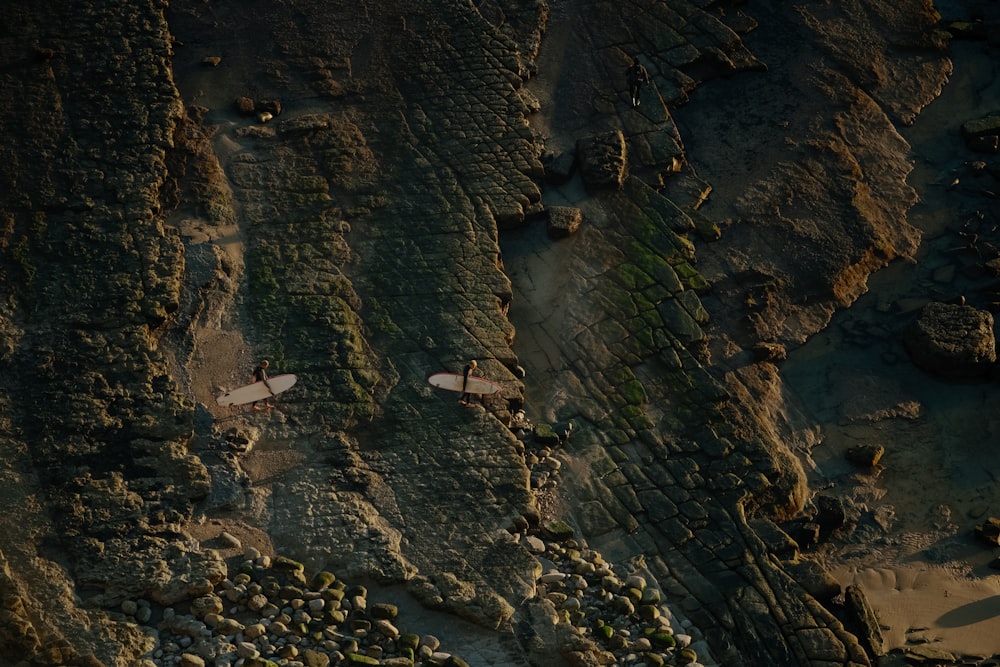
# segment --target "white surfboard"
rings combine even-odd
[[[223,394],[217,398],[218,404],[223,406],[240,405],[265,399],[285,391],[293,386],[297,381],[297,377],[291,373],[272,377],[266,382],[258,382],[232,390]]]
[[[464,392],[472,394],[493,394],[503,390],[500,385],[480,377],[470,376],[464,389],[463,386],[465,379],[462,374],[446,373],[438,373],[428,377],[428,382],[433,386],[451,391],[460,392]]]

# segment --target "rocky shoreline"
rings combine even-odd
[[[7,136],[0,173],[0,275],[6,287],[0,321],[0,496],[9,510],[0,521],[0,651],[15,666],[381,665],[871,665],[882,657],[863,589],[843,593],[790,525],[829,525],[788,436],[779,366],[784,356],[865,291],[869,273],[915,253],[920,236],[905,220],[917,196],[905,183],[909,148],[896,131],[937,95],[949,74],[948,39],[977,35],[974,25],[948,23],[926,2],[815,7],[582,0],[423,4],[403,10],[390,3],[100,2],[70,8],[15,1],[1,11],[13,32],[0,41],[6,94],[0,114]],[[240,385],[260,357],[301,378],[270,412],[221,409],[213,396]],[[430,372],[459,369],[473,357],[503,393],[468,409],[425,384]],[[472,624],[416,634],[378,590],[400,585],[423,606]],[[637,109],[624,94],[622,72],[631,56],[641,57],[653,76]],[[700,108],[694,92],[725,77],[727,89]]]

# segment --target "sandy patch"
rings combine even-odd
[[[1000,637],[997,619],[1000,615],[1000,577],[981,579],[964,577],[950,569],[923,564],[914,564],[888,568],[836,569],[833,574],[842,582],[862,586],[882,625],[887,648],[927,644],[963,655],[993,655],[1000,652]]]

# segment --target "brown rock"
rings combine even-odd
[[[245,116],[252,116],[256,111],[256,107],[252,98],[245,96],[240,96],[234,102],[234,106],[237,112]]]
[[[885,655],[884,642],[881,627],[875,614],[868,601],[862,588],[852,585],[845,590],[845,603],[859,629],[859,638],[869,651],[870,655],[878,657]]]
[[[575,233],[580,227],[582,220],[582,212],[579,208],[564,206],[553,206],[548,208],[548,215],[547,232],[549,237],[555,239],[565,238]]]
[[[933,302],[925,306],[917,320],[905,330],[903,340],[914,363],[928,372],[948,377],[971,377],[984,375],[996,360],[996,348],[992,314],[970,306]]]
[[[847,460],[853,464],[865,468],[871,468],[878,464],[885,451],[884,446],[867,444],[849,448],[846,453]]]
[[[975,528],[975,535],[978,540],[989,547],[993,547],[1000,546],[1000,519],[994,517],[990,517]]]

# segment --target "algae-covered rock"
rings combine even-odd
[[[533,434],[534,440],[539,444],[552,446],[558,444],[560,440],[558,435],[550,424],[544,423],[538,423],[534,425]]]
[[[562,541],[570,539],[574,536],[575,530],[567,522],[560,520],[554,520],[546,523],[542,528],[543,533],[550,539],[557,541]]]
[[[310,583],[313,590],[317,591],[321,591],[328,588],[335,583],[337,579],[334,574],[324,570],[316,573],[313,577]]]

